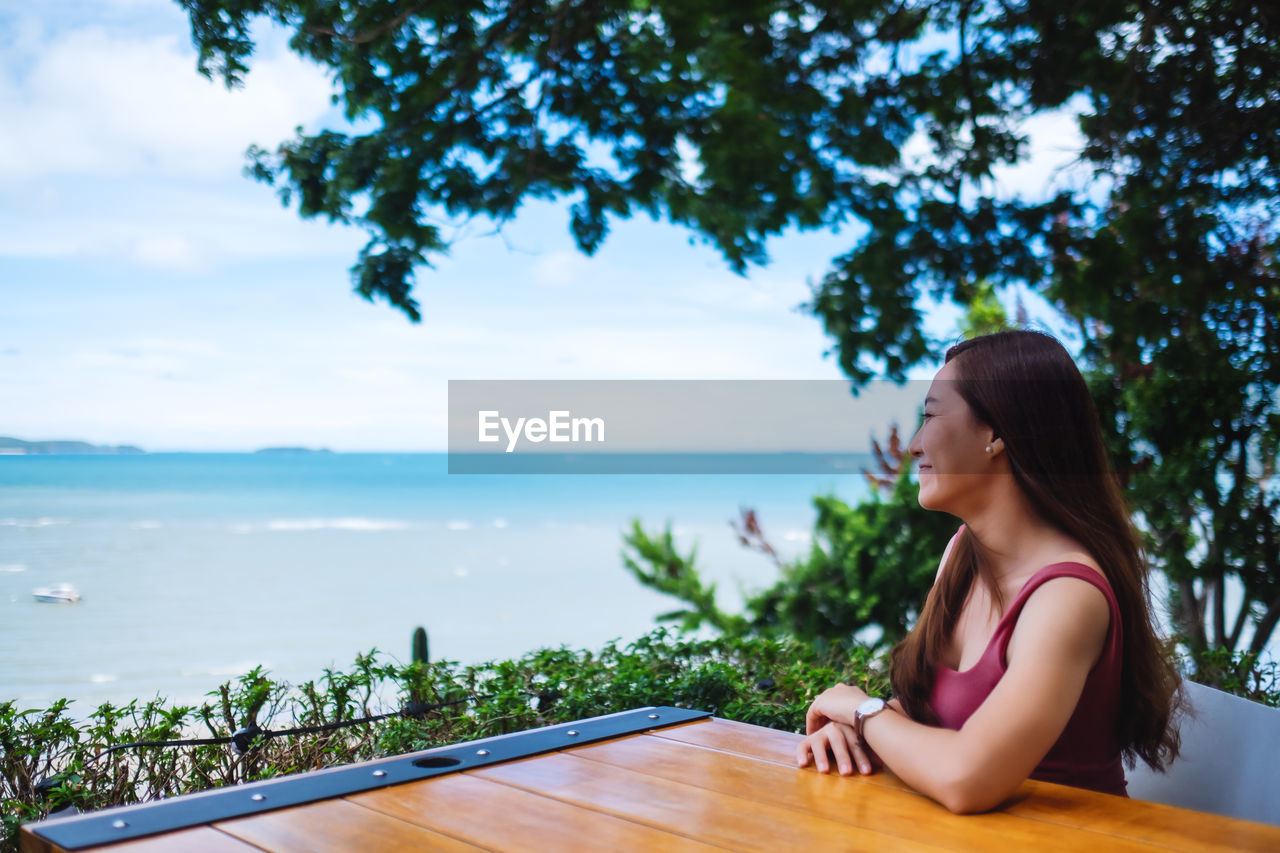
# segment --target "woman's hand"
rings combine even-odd
[[[859,705],[868,698],[866,692],[842,682],[826,690],[813,701],[806,715],[806,738],[797,749],[797,762],[799,767],[806,767],[811,759],[819,772],[827,773],[831,766],[828,754],[835,759],[835,765],[841,775],[851,775],[855,765],[860,773],[867,775],[883,764],[869,747],[860,741],[854,728],[855,713]]]
[[[851,727],[854,723],[855,711],[862,702],[868,698],[865,692],[848,684],[840,683],[826,690],[815,699],[808,710],[806,717],[806,734],[811,735],[831,722],[841,723]]]
[[[825,773],[832,767],[830,758],[834,758],[835,766],[842,777],[852,775],[855,765],[861,775],[868,775],[882,765],[875,753],[858,740],[856,733],[852,726],[837,722],[829,722],[806,737],[797,749],[797,762],[799,767],[805,767],[812,761],[818,772]]]

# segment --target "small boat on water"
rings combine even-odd
[[[56,603],[72,603],[80,600],[80,593],[74,585],[67,583],[60,583],[45,587],[35,588],[32,594],[37,602]]]

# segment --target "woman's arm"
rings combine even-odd
[[[1045,583],[1030,596],[1019,618],[1008,651],[1008,669],[990,695],[958,731],[923,725],[890,708],[865,721],[863,735],[867,744],[898,777],[956,813],[990,810],[1008,797],[1031,772],[1060,736],[1081,697],[1085,679],[1102,652],[1111,613],[1104,595],[1093,585],[1075,578],[1057,578]],[[852,726],[854,711],[866,694],[849,685],[839,685],[821,695],[812,705],[807,722],[809,735],[797,753],[802,767],[812,758],[820,771],[827,770],[826,750],[830,748],[842,773],[848,771],[835,740],[843,740],[848,756],[864,774],[871,771],[868,755],[853,741],[851,729],[839,729],[839,725]]]

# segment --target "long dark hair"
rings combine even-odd
[[[955,388],[977,418],[1003,440],[1014,479],[1041,517],[1080,543],[1099,563],[1118,601],[1122,626],[1122,665],[1119,737],[1128,764],[1139,758],[1158,770],[1178,755],[1179,739],[1174,717],[1180,703],[1180,676],[1151,623],[1146,566],[1140,542],[1105,451],[1097,412],[1082,376],[1064,347],[1048,334],[1018,330],[976,337],[949,348],[945,362],[955,362]],[[891,652],[891,680],[895,694],[911,718],[937,724],[930,700],[936,667],[948,647],[961,610],[975,578],[997,590],[980,545],[966,527],[957,539],[912,631]]]

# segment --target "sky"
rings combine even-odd
[[[770,263],[741,277],[684,229],[640,219],[616,223],[606,245],[590,259],[574,250],[565,204],[530,204],[500,230],[481,220],[458,230],[449,256],[419,273],[415,293],[425,317],[416,325],[385,303],[369,303],[352,293],[348,270],[366,239],[362,230],[302,220],[266,187],[242,175],[248,146],[272,148],[300,126],[309,129],[342,122],[329,100],[333,87],[323,70],[289,53],[282,33],[265,29],[244,88],[231,91],[198,75],[186,14],[171,0],[0,0],[0,436],[135,444],[152,451],[197,450],[240,451],[275,445],[304,445],[344,451],[431,451],[445,448],[449,379],[842,379],[819,320],[798,308],[834,257],[857,243],[859,229],[783,235],[769,243]],[[1039,196],[1066,173],[1080,140],[1068,115],[1036,119],[1030,162],[1000,175],[1003,190]],[[926,318],[927,331],[954,336],[956,309],[939,305]],[[1033,312],[1053,331],[1056,317],[1033,301]]]

